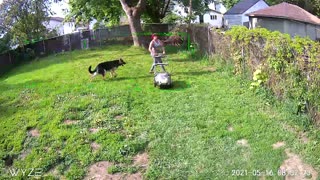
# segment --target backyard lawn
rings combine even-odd
[[[233,75],[232,66],[216,62],[215,59],[190,59],[187,52],[168,50],[169,64],[167,69],[172,73],[173,89],[159,89],[153,87],[153,76],[148,73],[152,61],[148,52],[142,49],[129,46],[115,46],[96,49],[70,52],[54,55],[25,64],[16,68],[0,78],[0,179],[16,177],[24,178],[40,176],[46,179],[92,179],[96,178],[115,179],[231,179],[282,179],[286,175],[300,179],[304,178],[317,179],[320,168],[320,131],[308,123],[308,119],[302,115],[295,115],[296,110],[288,103],[279,103],[271,98],[265,93],[255,93],[249,90],[250,82]],[[106,80],[98,75],[92,82],[87,69],[91,64],[94,68],[100,61],[117,59],[122,57],[127,64],[117,69],[117,78],[111,78],[108,72]]]

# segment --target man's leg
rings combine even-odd
[[[153,63],[149,72],[152,73],[154,72],[155,65],[156,61],[156,59],[157,58],[153,57]]]
[[[156,59],[156,63],[163,63],[161,58],[160,57]],[[162,70],[165,71],[166,71],[164,67],[164,65],[161,65]]]

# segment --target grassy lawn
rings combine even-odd
[[[114,164],[107,169],[109,173],[131,174],[140,172],[145,179],[260,179],[259,175],[269,179],[282,179],[276,172],[288,157],[287,148],[319,172],[320,168],[320,131],[310,125],[306,117],[294,115],[295,109],[288,104],[281,104],[266,98],[265,93],[255,94],[249,90],[249,82],[233,75],[231,66],[204,60],[190,60],[186,54],[169,52],[169,71],[173,73],[174,88],[166,90],[162,90],[153,87],[153,76],[148,73],[151,63],[150,54],[144,50],[128,46],[112,46],[99,49],[71,52],[48,57],[19,67],[0,79],[0,167],[2,171],[0,178],[11,176],[8,172],[11,168],[24,169],[39,168],[40,174],[52,179],[81,179],[87,176],[90,165],[100,161],[107,161]],[[118,77],[110,78],[109,73],[106,81],[98,76],[90,83],[88,72],[89,65],[96,66],[100,61],[116,59],[121,57],[128,63],[117,70]],[[133,160],[136,155],[145,152],[148,156],[148,164],[147,168],[133,164]],[[275,173],[268,177],[266,171]],[[278,149],[272,146],[278,142]],[[27,175],[17,174],[21,177]]]

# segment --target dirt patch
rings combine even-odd
[[[284,146],[285,146],[285,142],[281,141],[278,142],[272,145],[273,149],[278,149]]]
[[[101,161],[94,164],[89,167],[88,173],[86,177],[85,176],[85,180],[120,180],[124,179],[129,180],[139,180],[143,179],[143,175],[141,171],[145,170],[148,166],[149,158],[147,153],[143,153],[136,155],[133,159],[133,165],[135,166],[139,166],[141,172],[137,172],[133,174],[123,173],[108,174],[108,168],[115,164],[112,163],[107,161]]]
[[[28,135],[32,137],[39,137],[40,135],[40,133],[38,129],[31,129],[28,131]]]
[[[293,127],[289,126],[291,125],[284,124],[283,127],[286,130],[296,135],[301,142],[305,144],[309,142],[309,138],[307,136],[307,134],[308,133],[299,131]]]
[[[28,156],[26,155],[30,154],[31,150],[29,149],[28,149],[24,151],[19,155],[19,159],[25,160],[24,159]]]
[[[302,143],[307,144],[309,142],[309,138],[307,137],[307,133],[305,132],[299,132],[298,135],[298,137]]]
[[[216,70],[216,68],[214,67],[207,67],[203,69],[210,72],[215,72]]]
[[[79,123],[78,122],[78,120],[65,120],[64,123],[66,125],[71,125]]]
[[[101,147],[101,145],[95,142],[92,142],[90,145],[93,151],[98,151]]]
[[[142,180],[143,178],[142,174],[139,172],[138,173],[132,174],[129,175],[124,178],[127,180]]]
[[[109,174],[107,171],[108,168],[113,165],[111,162],[105,161],[101,161],[94,164],[89,167],[89,171],[87,175],[84,179],[87,180],[102,180],[106,179],[115,180],[119,180],[123,178],[123,177],[124,176],[119,173],[113,174]]]
[[[66,180],[67,178],[65,176],[61,175],[57,169],[57,167],[54,168],[52,168],[48,173],[47,171],[46,175],[51,175],[55,177],[55,178],[59,178],[59,180]]]
[[[100,130],[97,128],[91,128],[89,129],[90,133],[96,133]]]
[[[302,180],[307,179],[316,180],[318,177],[318,173],[313,167],[309,165],[304,163],[299,156],[293,153],[291,153],[289,149],[286,149],[285,151],[288,157],[279,168],[280,172],[285,173],[286,173],[285,179],[288,180]]]
[[[147,153],[145,151],[144,153],[136,155],[133,159],[133,164],[136,166],[142,167],[143,168],[147,168],[149,160],[149,157]]]
[[[234,131],[234,128],[231,126],[230,126],[226,129],[229,129],[227,130],[231,132]]]
[[[122,120],[124,117],[125,116],[119,115],[118,115],[114,117],[116,120]]]
[[[237,144],[241,146],[248,147],[249,147],[248,141],[245,139],[241,139],[237,141]]]

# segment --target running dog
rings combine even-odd
[[[116,69],[120,66],[122,66],[126,64],[121,57],[119,60],[108,61],[104,62],[98,64],[94,70],[91,70],[91,66],[89,66],[88,70],[91,75],[91,81],[96,75],[100,74],[104,77],[102,78],[105,79],[105,76],[106,72],[110,71],[110,73],[111,77],[115,77],[118,75],[115,72]]]

